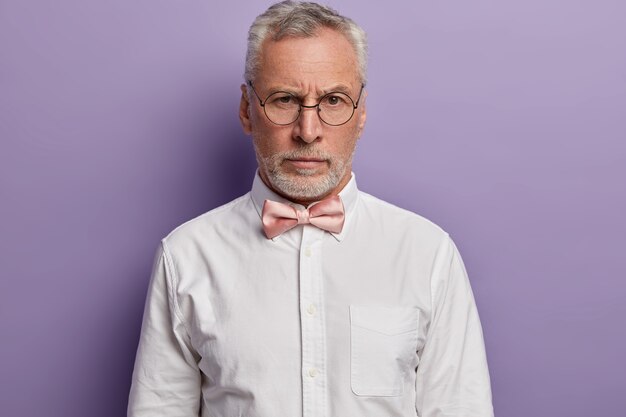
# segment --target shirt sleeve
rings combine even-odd
[[[439,249],[433,267],[431,282],[432,315],[425,344],[421,352],[416,378],[416,410],[419,417],[493,417],[493,412],[490,382],[482,330],[477,309],[466,271],[459,252],[450,237],[446,236]]]
[[[197,364],[199,357],[191,346],[189,334],[182,319],[175,296],[176,277],[173,273],[173,266],[163,241],[155,256],[145,307],[138,349],[132,379],[128,408],[128,417],[157,417],[162,416],[195,417],[199,416],[201,393],[201,381],[200,372]]]

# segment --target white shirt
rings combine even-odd
[[[341,233],[333,234],[309,225],[301,225],[271,240],[264,236],[260,216],[265,198],[304,208],[273,193],[256,174],[251,192],[231,202],[184,223],[163,239],[155,258],[132,381],[128,417],[410,417],[489,417],[493,415],[489,376],[480,321],[464,265],[449,235],[430,221],[357,190],[355,175],[339,194],[345,206],[345,223]]]

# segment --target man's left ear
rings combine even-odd
[[[368,94],[367,90],[364,90],[360,99],[358,106],[360,110],[359,112],[358,129],[358,133],[357,137],[360,137],[365,125],[366,119],[366,102],[367,94]]]

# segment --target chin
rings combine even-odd
[[[295,170],[295,174],[298,176],[305,177],[320,176],[327,175],[319,171],[319,169],[313,168],[299,168]]]
[[[300,200],[314,200],[325,196],[338,186],[338,182],[335,178],[328,174],[324,175],[318,173],[316,170],[304,169],[295,174],[273,173],[269,175],[270,182],[277,191],[291,199]]]

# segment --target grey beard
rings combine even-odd
[[[354,151],[346,161],[339,161],[334,157],[324,152],[318,152],[303,148],[298,150],[280,153],[264,158],[256,157],[260,166],[265,166],[268,177],[268,180],[273,188],[289,198],[297,200],[313,200],[321,198],[337,187],[344,176],[347,166],[351,163]],[[286,174],[282,169],[281,163],[286,159],[296,159],[300,157],[313,157],[326,160],[329,165],[329,170],[327,175],[317,178],[312,177],[316,171],[315,169],[297,169],[298,178],[294,178],[293,175]]]

